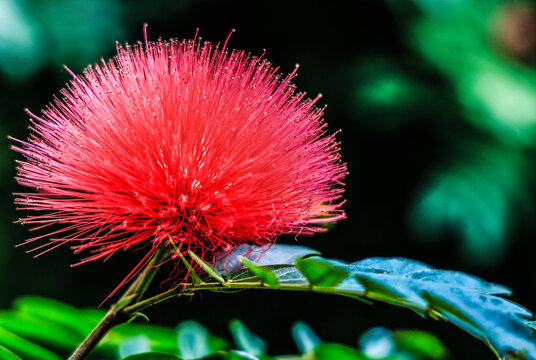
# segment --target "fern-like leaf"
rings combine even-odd
[[[286,256],[284,252],[292,247],[289,245],[275,245],[269,249],[249,247],[247,253],[242,249],[229,252],[222,257],[232,264],[233,271],[227,272],[225,278],[228,289],[264,288],[329,293],[385,302],[410,309],[422,316],[449,321],[474,336],[485,342],[500,359],[518,358],[536,360],[536,334],[532,311],[502,297],[511,295],[511,290],[505,286],[485,281],[478,277],[457,271],[439,270],[421,262],[405,258],[387,258],[375,257],[351,263],[319,257],[314,250],[300,247]],[[221,286],[217,285],[209,277],[198,289],[221,290]],[[274,274],[277,280],[267,287],[263,278],[258,276],[264,269],[266,273]],[[235,261],[244,256],[248,261]],[[267,258],[259,257],[258,253],[264,253]],[[284,263],[278,263],[278,259],[285,259]],[[216,266],[223,264],[223,259]],[[253,254],[248,260],[248,254]],[[292,259],[294,264],[287,260]]]

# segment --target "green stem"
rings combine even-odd
[[[160,265],[170,253],[166,243],[161,245],[145,268],[139,275],[119,300],[113,305],[105,316],[70,357],[69,360],[81,360],[86,358],[108,332],[114,327],[130,320],[136,313],[156,304],[178,296],[184,293],[189,293],[200,290],[232,290],[257,289],[298,291],[302,292],[312,291],[322,293],[334,293],[333,288],[312,287],[310,284],[280,284],[276,286],[267,286],[261,282],[229,282],[222,278],[217,282],[185,283],[158,295],[141,300],[156,274]],[[337,294],[355,297],[355,292],[347,292],[339,290]]]
[[[135,285],[130,293],[127,289],[127,295],[131,294],[136,295],[132,301],[134,303],[140,300],[144,295],[159,269],[160,264],[161,265],[168,255],[168,250],[164,243],[157,250],[145,269],[143,275],[138,277],[133,285]]]
[[[128,321],[128,318],[125,318],[122,312],[116,313],[112,307],[103,318],[97,325],[69,358],[69,360],[78,360],[85,359],[98,344],[107,333],[115,326],[121,323]]]
[[[234,283],[230,282],[223,284],[219,282],[207,283],[198,284],[186,283],[162,293],[148,298],[128,306],[124,309],[130,313],[141,311],[151,306],[172,298],[176,297],[183,293],[188,293],[193,291],[210,290],[241,290],[252,289],[275,290],[281,290],[303,292],[312,292],[332,294],[335,293],[339,295],[356,297],[355,292],[350,291],[338,290],[335,292],[333,288],[327,288],[317,287],[311,288],[311,284],[280,284],[276,286],[266,286],[259,282],[238,282]],[[364,299],[359,299],[365,302],[368,302]],[[374,298],[374,296],[369,297]]]
[[[127,290],[115,304],[111,306],[108,312],[91,332],[78,347],[69,358],[69,360],[80,360],[85,359],[111,329],[118,325],[129,321],[136,311],[130,311],[128,305],[137,303],[143,296],[157,273],[159,266],[165,259],[169,252],[166,245],[162,244],[157,250],[147,265]]]

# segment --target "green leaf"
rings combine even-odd
[[[233,351],[229,351],[222,354],[214,355],[216,356],[209,358],[212,359],[235,360],[270,360],[271,358],[264,356],[261,358],[258,357],[243,351],[231,350]]]
[[[295,342],[301,354],[313,353],[318,345],[322,343],[319,337],[312,331],[310,327],[303,322],[298,322],[293,325],[292,330],[292,334]]]
[[[309,285],[309,283],[305,277],[297,270],[295,266],[285,265],[271,265],[265,267],[270,269],[274,273],[278,280],[281,285],[289,284],[298,285]],[[239,270],[235,272],[227,274],[228,281],[234,283],[252,283],[259,282],[260,278],[252,271],[248,269],[244,270]]]
[[[0,359],[7,360],[21,360],[23,359],[12,352],[8,349],[1,345],[0,346]]]
[[[315,353],[317,360],[368,360],[359,351],[353,348],[344,345],[332,343],[322,343],[317,346]]]
[[[298,269],[307,279],[312,285],[322,287],[335,287],[340,283],[348,276],[349,271],[339,266],[341,264],[319,257],[314,257],[312,258],[305,258],[297,260],[296,265]]]
[[[338,260],[325,259],[321,257],[297,258],[295,266],[284,264],[267,266],[280,283],[269,288],[299,291],[308,291],[377,300],[408,308],[422,316],[450,322],[485,342],[499,357],[516,356],[532,360],[536,360],[536,335],[534,330],[533,313],[525,308],[502,297],[511,294],[511,290],[505,286],[485,281],[475,276],[456,271],[439,270],[421,262],[405,258],[384,258],[378,257],[366,259],[349,264]],[[264,280],[251,270],[247,269],[228,273],[225,288],[217,282],[207,283],[197,289],[189,288],[185,290],[190,291],[205,289],[213,291],[251,289],[264,289]]]
[[[474,264],[489,265],[501,258],[507,243],[513,213],[527,209],[528,182],[531,166],[526,158],[512,150],[488,148],[482,145],[470,143],[462,147],[464,153],[468,154],[463,162],[441,170],[419,196],[410,217],[410,223],[416,233],[424,239],[438,238],[445,230],[456,233],[462,242],[461,246],[462,254]]]
[[[132,322],[133,321],[137,318],[141,318],[147,322],[151,321],[150,320],[148,317],[148,316],[141,312],[135,312],[128,321],[128,322]]]
[[[177,352],[177,338],[176,331],[170,328],[153,325],[129,323],[120,325],[112,329],[104,339],[100,346],[118,347],[126,339],[138,336],[144,336],[150,340],[150,346],[153,351],[175,353]],[[97,350],[101,350],[98,347]]]
[[[191,258],[202,267],[204,271],[217,280],[223,285],[226,286],[226,283],[221,274],[221,273],[212,266],[201,259],[194,253],[191,250],[188,252]]]
[[[275,286],[279,285],[279,281],[273,271],[269,267],[265,266],[258,266],[244,257],[239,257],[240,261],[259,278],[260,278],[262,282],[266,284],[271,286]]]
[[[236,344],[241,350],[229,350],[229,344],[223,339],[210,335],[203,326],[190,320],[179,324],[177,330],[161,327],[136,324],[126,324],[120,325],[111,330],[95,351],[96,356],[114,357],[118,354],[124,359],[180,359],[174,354],[178,351],[182,355],[181,359],[198,359],[203,358],[233,360],[268,360],[273,359],[265,354],[265,342],[253,334],[240,322],[235,320],[230,325]],[[331,344],[315,353],[322,343],[310,328],[303,323],[296,323],[292,329],[293,337],[304,356],[294,355],[286,355],[277,358],[299,358],[310,360],[323,356],[329,359],[336,357],[344,358],[353,356],[357,353],[360,360],[363,355],[356,350],[343,345]],[[55,354],[49,355],[46,350],[13,333],[1,328],[5,333],[0,338],[0,359],[49,359],[58,359]],[[434,355],[434,336],[422,332],[406,333],[400,332],[400,347],[407,354]],[[270,266],[276,275],[286,279],[285,285],[294,284],[304,285],[305,278],[296,270],[285,266]],[[26,352],[40,350],[46,352],[27,356]],[[345,289],[363,289],[347,283]],[[59,308],[65,305],[67,310],[69,306],[56,301],[54,307]],[[46,299],[39,299],[36,304],[47,303]],[[103,355],[103,345],[108,352]],[[80,311],[71,307],[70,311]],[[92,313],[89,321],[94,321]],[[412,342],[414,336],[420,338]]]
[[[249,331],[245,325],[240,321],[235,319],[230,322],[230,329],[233,336],[235,342],[238,348],[246,352],[255,356],[261,356],[266,354],[266,346],[263,340]]]
[[[19,310],[20,312],[28,314],[38,318],[44,319],[75,331],[82,337],[86,336],[104,315],[106,311],[92,309],[88,310],[76,308],[72,306],[56,300],[37,296],[23,296],[18,298],[14,302],[14,309]]]
[[[146,353],[151,351],[150,340],[146,336],[142,335],[138,335],[133,337],[128,338],[122,341],[119,348],[119,353],[122,358],[128,356],[142,353]]]
[[[9,331],[17,334],[30,340],[44,344],[54,346],[61,349],[70,350],[77,346],[83,339],[78,333],[54,322],[25,313],[14,311],[0,311],[0,326]]]
[[[244,268],[243,264],[239,258],[245,258],[251,262],[259,266],[284,265],[294,265],[297,259],[308,256],[321,254],[316,250],[303,246],[280,244],[276,244],[268,246],[242,245],[235,248],[230,251],[217,253],[215,267],[223,274],[227,274],[231,272],[235,272]]]
[[[150,352],[146,353],[143,353],[130,356],[120,359],[123,360],[181,360],[181,358],[175,355],[163,353],[155,352]]]
[[[207,329],[200,324],[194,321],[182,321],[177,328],[177,338],[179,353],[182,358],[187,359],[197,359],[205,357],[212,353],[211,348],[209,343],[210,335]]]
[[[224,339],[217,336],[212,336],[212,334],[209,338],[208,343],[211,353],[215,353],[216,352],[226,350],[230,348],[228,341]]]
[[[514,352],[532,354],[528,359],[534,359],[536,355],[536,337],[533,331],[526,326],[526,318],[533,315],[530,311],[514,303],[497,296],[509,294],[510,290],[503,286],[490,283],[476,277],[461,272],[436,270],[421,263],[416,264],[413,260],[401,258],[390,259],[380,258],[373,258],[351,264],[352,274],[362,280],[375,284],[375,295],[383,296],[382,300],[407,306],[419,313],[433,311],[443,319],[450,321],[485,342],[502,356]]]
[[[62,360],[59,356],[48,350],[25,339],[1,327],[0,328],[0,345],[10,350],[24,359],[33,360]]]
[[[395,341],[391,331],[382,327],[375,327],[365,332],[359,339],[359,346],[364,355],[372,359],[382,359],[389,358],[394,355],[396,347]]]
[[[446,357],[447,351],[442,342],[435,336],[427,332],[416,330],[397,330],[392,333],[398,348],[406,350],[412,353],[416,353],[431,359],[442,359]]]

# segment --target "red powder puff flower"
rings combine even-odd
[[[137,268],[147,261],[163,241],[173,241],[180,251],[191,250],[202,256],[248,243],[262,245],[273,243],[277,235],[312,233],[323,229],[323,224],[344,218],[340,200],[346,167],[341,163],[338,145],[333,135],[326,135],[326,126],[322,119],[323,110],[315,107],[317,99],[309,100],[290,83],[297,70],[282,78],[268,61],[248,55],[242,51],[230,51],[199,40],[173,40],[118,47],[115,59],[85,69],[83,76],[75,76],[57,99],[42,111],[41,118],[27,111],[32,118],[32,133],[27,141],[15,140],[21,145],[13,147],[26,158],[19,162],[17,181],[35,191],[17,194],[16,202],[21,209],[38,211],[37,215],[24,217],[21,222],[40,225],[64,224],[45,235],[29,239],[24,243],[45,240],[37,249],[42,253],[68,242],[76,253],[89,249],[90,255],[79,263],[107,258],[120,250],[148,245],[147,255]]]

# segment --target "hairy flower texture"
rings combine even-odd
[[[180,252],[193,251],[206,259],[221,250],[228,250],[243,244],[270,245],[279,234],[309,234],[324,229],[323,224],[344,218],[341,198],[346,167],[341,161],[338,145],[333,135],[327,135],[322,109],[315,107],[316,100],[307,99],[303,93],[296,93],[291,81],[297,70],[284,77],[267,61],[240,51],[230,51],[200,40],[160,41],[117,48],[117,57],[86,68],[82,76],[75,76],[57,98],[38,116],[28,112],[32,119],[31,134],[27,141],[13,139],[19,144],[13,148],[24,155],[25,161],[19,161],[17,181],[22,185],[33,188],[31,192],[16,194],[16,203],[23,209],[39,212],[20,221],[41,227],[58,223],[48,234],[32,238],[24,242],[45,241],[35,249],[41,253],[68,243],[76,253],[87,250],[91,253],[79,263],[107,258],[117,252],[134,246],[146,248],[145,256],[138,269],[149,259],[163,241],[172,241]]]

